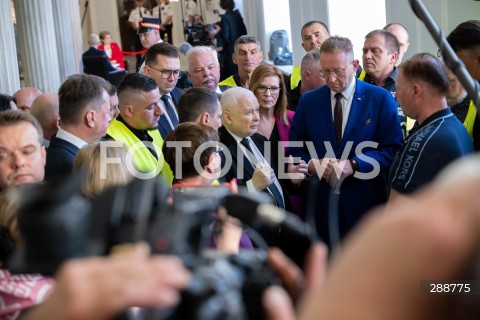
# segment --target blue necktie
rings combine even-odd
[[[167,95],[163,95],[162,94],[161,99],[164,104],[166,112],[170,120],[172,125],[172,129],[174,129],[178,124],[178,119],[174,110],[171,104],[170,103]]]

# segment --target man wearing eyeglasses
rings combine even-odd
[[[308,163],[308,172],[319,176],[318,192],[315,217],[319,235],[333,248],[338,239],[330,240],[330,235],[339,232],[339,237],[345,236],[371,208],[387,201],[387,175],[396,153],[404,142],[393,96],[383,88],[359,81],[354,76],[358,66],[358,60],[354,59],[352,43],[349,39],[335,36],[325,40],[320,49],[321,74],[325,79],[326,85],[303,94],[296,111],[290,133],[290,142],[308,142],[312,144],[303,143],[303,147],[290,147],[288,151],[295,157],[299,157]],[[336,192],[334,198],[338,198],[338,211],[332,214],[339,219],[335,229],[329,229],[329,219],[330,191],[331,187]]]
[[[178,125],[178,113],[176,109],[180,98],[184,91],[176,87],[177,81],[181,77],[179,52],[176,47],[168,43],[157,43],[150,47],[147,51],[145,58],[144,74],[155,80],[159,89],[161,97],[159,103],[162,109],[163,113],[160,118],[158,128],[163,139]]]

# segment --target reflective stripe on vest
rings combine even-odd
[[[358,79],[363,81],[365,79],[366,73],[364,69],[362,69],[362,70],[358,78]]]
[[[477,109],[474,103],[473,104],[473,100],[471,100],[469,106],[468,112],[465,120],[463,124],[465,127],[473,142],[473,129],[475,120],[477,113]]]
[[[299,66],[294,66],[290,77],[290,89],[292,90],[296,88],[301,80],[301,67]]]
[[[234,79],[233,75],[225,79],[219,83],[217,84],[220,85],[232,87],[237,87],[237,85]]]
[[[158,130],[149,130],[148,133],[153,140],[153,145],[158,158],[158,161],[144,144],[121,122],[117,120],[113,120],[108,127],[107,134],[117,141],[123,142],[127,149],[135,148],[133,155],[133,161],[137,170],[142,173],[157,172],[159,171],[167,187],[171,187],[173,179],[173,174],[168,164],[164,160],[162,150],[163,140]]]

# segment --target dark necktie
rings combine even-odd
[[[341,99],[343,95],[340,93],[336,93],[335,95],[336,101],[334,109],[334,125],[336,137],[337,145],[340,145],[342,137],[342,127],[343,119],[342,108]]]
[[[162,13],[161,15],[162,8],[163,7],[159,6],[158,15],[160,25],[162,21]]]
[[[143,18],[142,11],[140,7],[139,9],[139,13],[141,18]]]
[[[269,186],[267,188],[273,196],[277,206],[281,208],[285,208],[285,205],[284,200],[282,194],[279,190],[274,182]],[[253,156],[254,154],[247,138],[243,138],[240,142]],[[256,160],[255,162],[251,161],[250,157],[247,157],[252,164],[253,167],[255,167],[258,161]]]
[[[172,125],[172,129],[174,129],[178,124],[178,120],[174,110],[171,104],[170,103],[167,95],[162,95],[161,98],[162,102],[163,101],[165,108],[165,109],[170,120]]]

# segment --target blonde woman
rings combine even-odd
[[[90,144],[79,150],[74,161],[74,171],[77,171],[81,168],[87,168],[87,176],[82,189],[82,193],[88,198],[92,198],[98,195],[108,188],[119,185],[124,185],[131,181],[134,176],[127,170],[126,161],[127,150],[121,146],[114,147],[106,144],[114,141],[101,141],[99,142]],[[110,160],[107,164],[107,159],[120,159],[120,163],[112,163]],[[102,153],[102,147],[104,150]]]

